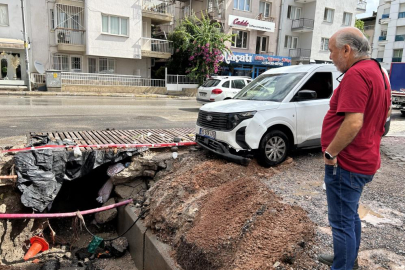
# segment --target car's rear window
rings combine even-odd
[[[217,86],[220,82],[220,80],[214,79],[210,79],[206,81],[205,81],[202,86],[205,87],[213,87]]]

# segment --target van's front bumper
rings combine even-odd
[[[251,159],[241,156],[230,153],[228,144],[224,143],[216,140],[209,137],[203,136],[196,134],[196,139],[194,140],[198,143],[197,144],[208,150],[217,154],[223,157],[228,160],[247,166],[249,164],[250,160]]]

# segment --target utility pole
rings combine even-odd
[[[22,15],[23,31],[24,41],[25,55],[26,69],[26,73],[28,77],[28,90],[31,91],[31,81],[29,65],[28,45],[27,38],[27,34],[25,20],[26,22],[25,13],[25,5],[24,0],[21,0]]]

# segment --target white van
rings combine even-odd
[[[339,82],[335,79],[341,74],[332,63],[319,65],[299,65],[272,69],[262,74],[242,90],[231,100],[207,104],[200,108],[196,128],[196,141],[200,146],[241,164],[247,164],[249,159],[237,152],[245,152],[257,149],[257,160],[264,166],[274,166],[284,161],[289,150],[297,148],[311,148],[320,147],[321,130],[324,117],[329,108],[330,99]]]

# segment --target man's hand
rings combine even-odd
[[[325,155],[323,155],[324,159],[324,163],[327,165],[332,165],[334,166],[337,162],[337,158],[335,158],[331,160],[326,158]]]

